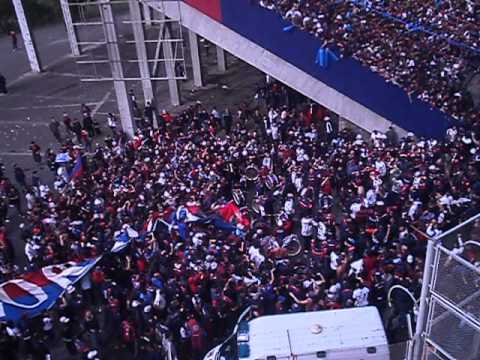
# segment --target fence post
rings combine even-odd
[[[407,360],[421,360],[423,347],[422,334],[424,330],[425,326],[426,318],[428,310],[428,301],[429,287],[432,274],[434,257],[434,240],[429,239],[427,245],[427,249],[422,285],[420,301],[420,305],[418,315],[416,321],[416,325],[415,334],[413,338],[413,352],[410,351],[410,356],[412,356]]]

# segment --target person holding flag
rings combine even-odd
[[[85,169],[84,167],[83,160],[82,156],[80,152],[78,152],[77,155],[74,165],[70,173],[69,180],[70,181],[74,181],[78,179],[81,179],[84,174]]]

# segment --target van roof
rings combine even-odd
[[[277,359],[283,356],[306,354],[314,354],[319,351],[340,350],[386,345],[387,341],[381,319],[375,307],[357,308],[288,314],[259,317],[249,322],[249,342],[250,354],[249,359],[264,359],[269,355],[275,355]]]

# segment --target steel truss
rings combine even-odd
[[[177,80],[186,80],[184,43],[181,18],[175,19],[167,18],[164,14],[164,2],[176,3],[178,7],[178,14],[181,14],[179,0],[102,0],[96,1],[60,0],[72,54],[78,57],[76,61],[82,82],[100,82],[113,81],[123,129],[128,135],[133,136],[135,129],[132,113],[132,108],[127,91],[126,81],[141,81],[145,102],[150,102],[155,105],[155,81],[168,81],[169,92],[172,105],[180,105],[180,96]],[[118,29],[123,23],[132,27],[133,39],[125,39],[118,34]],[[81,39],[84,28],[97,28],[95,39]],[[76,7],[80,18],[73,21],[70,10]],[[88,55],[82,54],[88,49],[93,51]],[[132,54],[133,47],[134,57],[127,58],[126,54]],[[155,11],[148,5],[155,2]],[[128,13],[128,18],[124,18],[124,13]],[[119,7],[113,12],[113,6]],[[119,12],[122,12],[120,20]],[[128,5],[128,10],[124,9]],[[93,16],[88,15],[93,12]]]

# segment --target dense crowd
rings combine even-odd
[[[69,155],[67,165],[50,164],[57,175],[53,185],[19,176],[10,181],[3,173],[0,188],[2,203],[2,222],[7,220],[8,204],[15,204],[26,218],[21,230],[30,271],[49,264],[104,256],[91,273],[61,298],[56,307],[38,317],[0,325],[0,349],[3,360],[17,359],[19,346],[36,359],[44,359],[59,336],[72,358],[100,359],[120,349],[132,358],[164,359],[169,348],[175,349],[179,360],[198,359],[228,334],[241,311],[251,305],[254,316],[375,305],[383,315],[387,307],[387,291],[394,285],[402,285],[419,297],[427,237],[435,236],[479,211],[480,179],[479,128],[449,128],[444,141],[416,138],[412,133],[400,139],[393,128],[385,134],[375,131],[367,137],[347,129],[339,130],[334,116],[319,106],[298,101],[286,88],[276,83],[259,90],[257,99],[267,104],[267,111],[242,105],[235,111],[205,108],[200,102],[175,117],[164,111],[157,117],[159,128],[153,129],[149,116],[130,141],[114,130],[104,143],[88,152],[81,139],[63,141],[60,153]],[[184,206],[206,216],[234,200],[247,220],[234,233],[207,222],[188,224],[188,231],[182,236],[178,226],[169,225],[171,215]],[[393,294],[394,311],[386,323],[390,342],[407,340],[406,314],[413,309],[409,296],[400,291]],[[1,281],[14,278],[22,271],[13,264],[5,229],[1,227]],[[119,253],[110,253],[117,232],[133,234],[132,244]],[[70,182],[67,175],[80,155],[86,171]],[[290,241],[302,245],[298,252],[288,250]],[[17,187],[25,194],[24,206],[19,204]],[[85,117],[90,110],[82,109]]]
[[[467,89],[467,83],[480,67],[480,6],[478,2],[466,0],[448,1],[434,0],[415,2],[374,0],[370,1],[354,0],[349,1],[281,0],[260,0],[260,5],[278,12],[293,24],[314,34],[321,39],[324,46],[338,50],[342,56],[353,57],[388,81],[401,87],[411,96],[422,100],[459,120],[472,123],[479,119],[479,112],[471,93]]]

